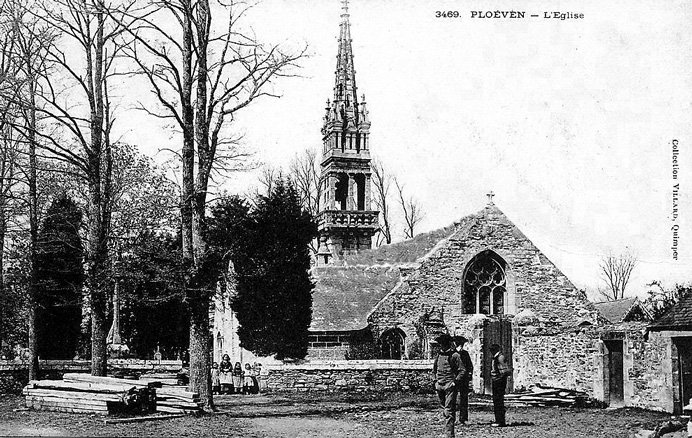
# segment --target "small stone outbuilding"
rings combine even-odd
[[[692,412],[692,294],[684,297],[659,319],[649,326],[647,345],[658,346],[658,357],[644,354],[643,357],[649,366],[649,372],[659,383],[659,393],[655,400],[661,409],[669,412],[680,413],[684,411]]]

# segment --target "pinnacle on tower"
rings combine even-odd
[[[364,96],[359,103],[357,91],[348,7],[348,0],[342,0],[342,10],[338,42],[335,82],[332,99],[327,102],[322,130],[323,138],[323,154],[321,164],[321,183],[323,196],[319,218],[320,246],[318,253],[318,263],[323,264],[340,259],[344,255],[362,249],[371,248],[371,238],[378,228],[378,211],[371,211],[370,200],[371,172],[369,148],[369,132],[370,124]]]

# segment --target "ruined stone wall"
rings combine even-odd
[[[632,384],[632,394],[626,402],[628,406],[638,407],[669,412],[673,412],[673,395],[675,384],[673,377],[673,369],[671,353],[672,349],[671,338],[656,332],[650,332],[647,339],[639,332],[631,332],[629,342],[629,349],[633,357],[633,365],[627,376]]]
[[[431,360],[409,361],[329,361],[313,362],[296,365],[268,365],[267,391],[305,391],[354,391],[358,392],[375,391],[405,391],[432,390],[432,370],[433,364]]]
[[[596,349],[597,334],[589,330],[574,329],[558,333],[540,334],[528,334],[516,336],[514,340],[514,376],[515,388],[527,387],[537,384],[572,389],[587,392],[590,396],[594,396],[594,357]]]

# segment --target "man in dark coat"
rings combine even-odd
[[[512,375],[512,370],[507,363],[505,357],[501,352],[501,347],[497,344],[490,345],[490,352],[492,356],[491,372],[493,405],[494,405],[495,422],[491,426],[498,427],[504,427],[506,424],[504,398],[508,377]]]
[[[435,359],[433,367],[433,373],[435,381],[435,387],[444,415],[446,422],[445,428],[448,437],[453,438],[455,435],[454,428],[455,424],[455,409],[457,393],[457,389],[464,374],[465,370],[459,354],[455,350],[451,335],[443,334],[438,337],[436,341],[442,349]]]
[[[468,342],[466,338],[462,336],[455,336],[454,341],[456,345],[456,350],[459,355],[465,370],[465,373],[460,381],[459,386],[457,389],[458,394],[457,398],[458,424],[464,425],[468,420],[468,400],[473,371],[473,365],[469,353],[464,349],[464,345]]]

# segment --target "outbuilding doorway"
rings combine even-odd
[[[604,340],[607,351],[607,363],[606,363],[608,383],[608,397],[607,399],[609,406],[624,406],[624,383],[623,350],[623,340]]]
[[[673,337],[673,343],[677,350],[677,360],[678,382],[676,382],[679,389],[678,392],[679,399],[674,397],[675,402],[674,411],[677,413],[682,413],[683,407],[692,404],[692,337]]]

